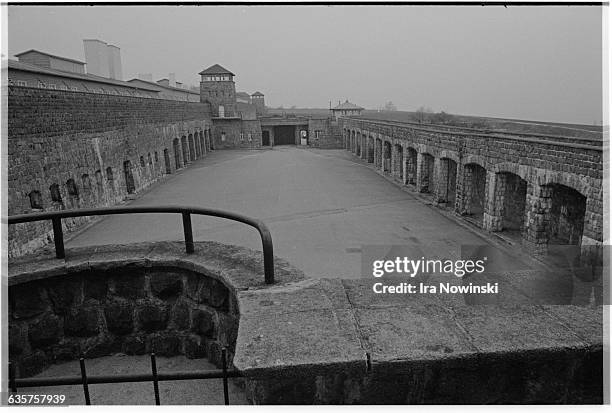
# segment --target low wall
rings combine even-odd
[[[196,242],[194,254],[185,254],[183,243],[163,242],[66,250],[66,260],[54,259],[52,252],[9,262],[9,354],[22,376],[34,374],[49,364],[84,353],[89,358],[121,351],[131,354],[153,350],[162,355],[184,354],[192,358],[205,356],[218,361],[219,346],[229,346],[234,367],[243,374],[248,400],[254,404],[470,404],[603,403],[603,330],[601,306],[550,305],[534,304],[530,298],[530,273],[497,275],[504,294],[481,305],[471,305],[461,296],[434,294],[374,294],[371,280],[310,279],[282,259],[275,258],[275,285],[265,285],[261,252],[210,242]]]

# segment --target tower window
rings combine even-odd
[[[224,117],[225,115],[224,107],[225,106],[221,105],[219,107],[219,117]]]

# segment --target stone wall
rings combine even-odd
[[[549,243],[564,242],[574,245],[601,245],[603,238],[603,157],[602,142],[594,139],[567,138],[532,134],[512,134],[494,131],[486,133],[459,128],[415,125],[357,119],[341,118],[341,124],[344,147],[375,167],[382,174],[388,174],[403,185],[412,186],[416,191],[432,193],[435,202],[443,202],[446,198],[442,193],[453,195],[454,202],[445,204],[459,214],[476,214],[480,226],[489,231],[520,230],[524,244],[536,252],[545,251]],[[402,164],[403,170],[389,167],[388,152],[389,145],[394,148],[391,155],[391,165]],[[365,157],[359,154],[364,141],[369,154]],[[555,236],[560,227],[563,237]]]
[[[172,356],[182,354],[189,358],[207,358],[220,367],[222,347],[227,347],[230,359],[233,354],[238,326],[238,311],[235,296],[221,281],[188,270],[161,267],[151,268],[87,271],[14,285],[9,288],[9,358],[16,368],[19,377],[27,377],[41,372],[50,364],[83,357],[94,358],[121,352],[132,356],[153,352],[161,356]]]
[[[121,202],[130,194],[139,192],[160,178],[205,155],[208,151],[204,142],[211,129],[209,110],[207,104],[44,89],[9,86],[8,91],[8,215],[45,211],[114,205]],[[36,249],[50,240],[50,222],[14,225],[9,228],[9,256],[19,255]],[[85,223],[89,218],[64,219],[65,230],[69,231]],[[178,143],[182,140],[186,142],[185,151]]]
[[[311,118],[308,121],[309,146],[328,149],[337,149],[342,148],[342,136],[337,122],[334,121],[330,118],[321,119]],[[317,139],[317,135],[316,131],[319,131],[319,136]]]

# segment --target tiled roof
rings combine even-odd
[[[234,76],[234,74],[228,70],[217,64],[213,65],[199,73],[201,75],[209,75],[228,74]]]
[[[361,107],[349,102],[346,100],[345,102],[340,104],[333,108],[331,109],[334,110],[361,110],[365,109]]]
[[[17,57],[19,57],[25,54],[33,52],[37,53],[51,57],[80,64],[85,64],[85,62],[73,59],[55,55],[48,53],[40,51],[34,49],[30,49],[30,50],[25,51],[14,55]]]
[[[9,59],[8,62],[8,69],[21,70],[30,72],[50,75],[81,80],[96,82],[125,87],[158,92],[158,89],[152,87],[140,86],[136,86],[127,82],[89,74],[84,74],[69,72],[46,68]]]

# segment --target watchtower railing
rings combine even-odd
[[[142,213],[174,213],[181,214],[183,226],[186,254],[194,254],[194,246],[191,215],[200,215],[218,217],[243,223],[255,228],[259,232],[262,242],[264,264],[265,284],[274,284],[274,262],[272,238],[270,232],[267,227],[261,220],[252,218],[236,213],[213,209],[195,207],[175,206],[126,206],[124,207],[111,207],[56,211],[8,216],[8,225],[14,224],[48,220],[52,221],[54,243],[57,258],[61,259],[65,257],[63,230],[61,220],[67,218],[89,216],[116,215]]]

